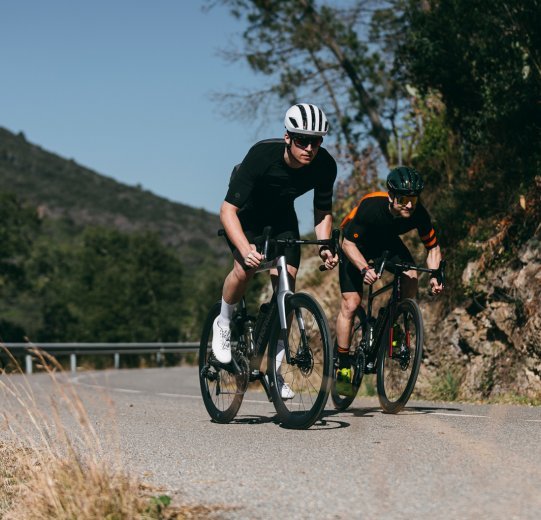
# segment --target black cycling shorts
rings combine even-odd
[[[349,260],[343,252],[339,268],[339,280],[341,293],[350,292],[357,292],[362,294],[363,290],[363,276],[360,271]],[[401,261],[405,263],[414,263],[412,255],[400,238],[396,237],[396,240],[385,249],[389,251],[388,258],[397,261]],[[383,249],[374,249],[370,251],[366,251],[360,250],[367,261],[373,260],[376,261],[382,257]]]
[[[276,247],[269,248],[268,257],[268,261],[280,255],[285,255],[287,264],[298,269],[301,255],[299,245],[289,246],[278,244],[276,244]],[[299,239],[300,237],[298,229],[293,229],[279,232],[271,235],[271,238],[290,238]],[[262,233],[257,234],[249,230],[244,230],[245,235],[250,243],[254,243],[254,239]],[[237,251],[237,250],[230,240],[226,237],[230,248],[234,255]]]

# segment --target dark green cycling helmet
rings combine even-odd
[[[389,192],[400,195],[419,195],[422,191],[424,187],[424,184],[419,173],[413,168],[403,166],[392,169],[387,177],[387,187]]]

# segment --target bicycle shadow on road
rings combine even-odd
[[[238,416],[229,423],[231,425],[251,425],[249,426],[272,423],[284,429],[291,429],[293,428],[288,428],[282,425],[276,415],[269,417],[270,416],[254,415],[248,415],[244,416]],[[325,412],[322,417],[307,430],[313,431],[337,429],[341,428],[350,427],[349,423],[342,421],[325,419],[327,415],[333,415],[332,411],[328,414]]]
[[[459,412],[464,411],[460,408],[440,406],[407,406],[402,410],[395,414],[385,412],[381,407],[373,406],[355,407],[354,405],[343,411],[333,410],[326,410],[323,415],[326,416],[330,416],[338,414],[350,414],[356,417],[373,417],[377,414],[386,415],[419,415],[446,412]]]

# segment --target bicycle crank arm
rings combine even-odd
[[[210,359],[209,362],[210,365],[217,369],[222,369],[226,371],[235,375],[239,375],[242,371],[234,357],[233,356],[230,363],[222,363],[215,359]]]

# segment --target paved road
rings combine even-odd
[[[196,369],[188,366],[166,369],[126,370],[79,374],[73,379],[97,426],[106,438],[112,430],[120,433],[115,438],[120,451],[126,465],[152,483],[161,485],[186,502],[229,506],[220,516],[235,519],[305,518],[340,519],[344,518],[415,519],[537,519],[541,517],[541,408],[514,406],[480,406],[451,403],[410,402],[410,407],[397,416],[381,414],[376,399],[357,399],[349,411],[336,413],[329,405],[322,421],[307,431],[286,430],[275,423],[273,406],[258,392],[248,392],[236,421],[228,425],[215,424],[210,421],[200,398]],[[34,381],[48,391],[46,377],[32,376]]]

